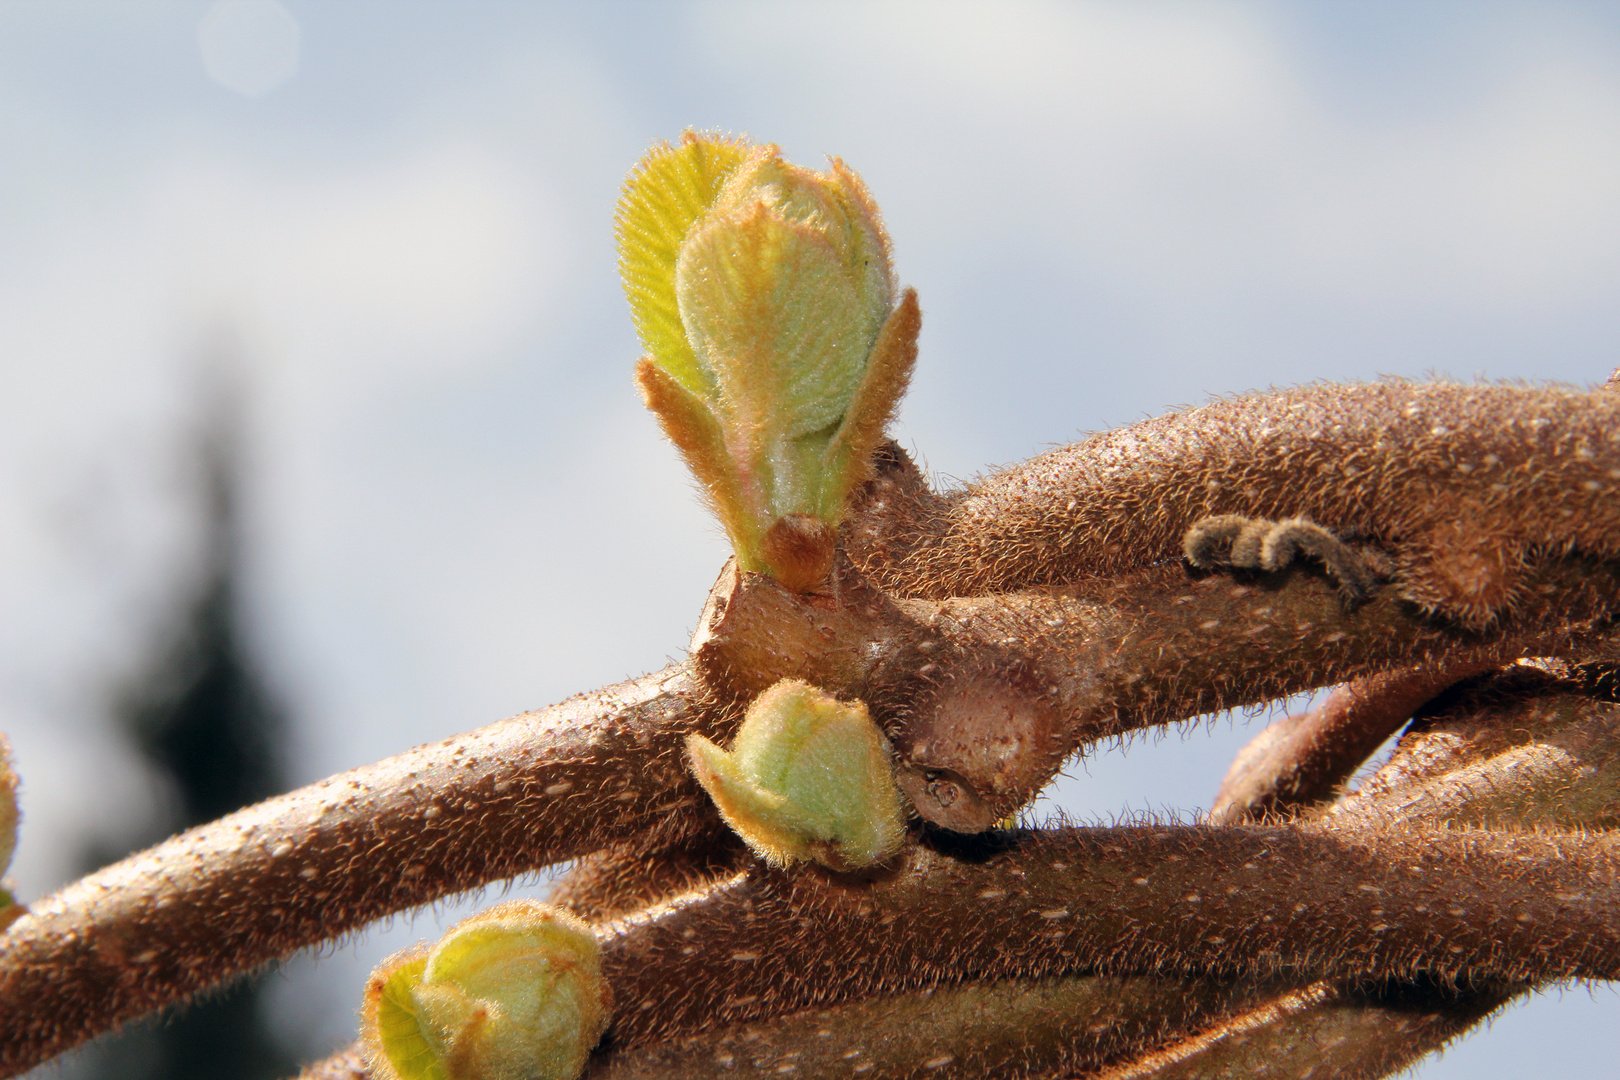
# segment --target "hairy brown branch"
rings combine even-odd
[[[720,879],[732,877],[752,863],[756,857],[736,834],[719,822],[715,814],[717,828],[700,833],[676,844],[649,850],[639,843],[623,844],[581,857],[553,884],[546,901],[566,908],[587,922],[598,922],[625,915],[661,902],[676,895],[707,887]]]
[[[15,1074],[120,1022],[191,995],[245,970],[364,925],[381,916],[634,838],[653,843],[703,829],[713,818],[681,755],[686,731],[714,731],[720,713],[685,667],[674,667],[340,775],[228,816],[112,865],[37,903],[0,936],[0,1076]]]
[[[846,565],[826,595],[800,597],[765,577],[728,569],[717,583],[693,643],[693,659],[713,684],[747,696],[790,676],[866,702],[889,731],[900,759],[899,781],[924,818],[957,831],[980,832],[1036,794],[1072,752],[1097,740],[1415,663],[1459,665],[1559,652],[1601,629],[1620,604],[1620,564],[1545,559],[1525,574],[1525,598],[1510,621],[1481,633],[1429,618],[1388,591],[1349,613],[1329,584],[1300,570],[1255,577],[1242,584],[1220,576],[1194,580],[1179,566],[1159,566],[1117,579],[1090,580],[1061,590],[939,601],[890,599]]]
[[[658,1080],[734,1076],[740,1070],[821,1080],[854,1076],[872,1080],[930,1077],[1016,1080],[1099,1068],[1120,1056],[1231,1014],[1275,992],[1265,983],[1208,981],[1190,984],[1181,979],[1156,977],[1114,978],[1093,976],[943,987],[847,1003],[733,1027],[721,1027],[657,1044],[619,1048],[609,1043],[585,1073],[590,1080]]]
[[[1037,978],[1076,972],[1111,974],[1175,973],[1255,976],[1536,980],[1620,977],[1620,843],[1595,835],[1506,835],[1493,833],[1325,831],[1278,827],[1171,827],[1167,826],[1004,834],[994,844],[952,855],[919,847],[890,875],[862,881],[816,873],[755,871],[698,896],[628,918],[604,936],[604,970],[615,989],[617,1038],[635,1045],[844,999],[857,999],[968,979]]]
[[[1213,824],[1235,824],[1288,815],[1316,803],[1326,801],[1379,746],[1409,720],[1414,710],[1452,684],[1497,666],[1490,658],[1424,665],[1368,676],[1336,688],[1323,703],[1307,713],[1292,715],[1269,726],[1238,753],[1224,779],[1207,818]]]
[[[1071,976],[1039,982],[1020,980],[938,987],[834,1005],[732,1026],[717,1025],[700,1032],[652,1044],[623,1046],[610,1034],[583,1074],[590,1080],[696,1080],[743,1075],[789,1075],[806,1080],[899,1080],[918,1076],[1009,1080],[1094,1071],[1115,1061],[1249,1012],[1283,992],[1274,981],[1084,976]],[[369,1080],[371,1074],[357,1045],[303,1070],[299,1080]]]
[[[0,961],[0,1002],[15,1008],[14,1036],[0,1052],[0,1067],[19,1069],[98,1030],[180,998],[253,966],[400,909],[618,842],[658,843],[647,830],[690,831],[711,820],[680,760],[680,739],[716,714],[696,674],[672,670],[410,754],[247,810],[101,872],[43,903],[9,929]],[[708,677],[744,670],[756,678],[796,674],[782,658],[821,666],[809,677],[834,690],[868,699],[897,731],[902,779],[924,813],[958,828],[980,829],[1033,793],[1075,746],[1109,734],[1255,700],[1455,646],[1459,636],[1386,597],[1345,615],[1327,585],[1305,575],[1244,587],[1213,578],[1192,584],[1175,568],[1159,568],[1120,583],[1092,582],[1088,592],[928,604],[894,604],[870,593],[871,606],[783,594],[764,579],[744,579],[786,614],[773,625],[748,625],[754,603],[738,593],[694,650]],[[1616,581],[1605,571],[1553,563],[1519,617],[1538,652],[1570,633],[1569,622],[1605,609]],[[736,667],[721,669],[727,643],[746,650]],[[1478,639],[1500,647],[1501,634]]]
[[[980,830],[1030,796],[1072,751],[1096,739],[1416,663],[1559,653],[1602,631],[1620,596],[1614,556],[1620,551],[1620,399],[1560,390],[1391,384],[1314,388],[1215,403],[1041,457],[946,501],[927,495],[893,469],[876,479],[844,538],[879,585],[920,598],[1019,587],[1016,596],[892,600],[845,572],[823,596],[785,598],[742,577],[719,591],[694,644],[694,663],[394,759],[239,813],[105,870],[41,903],[0,937],[0,1001],[11,1037],[0,1049],[0,1072],[19,1070],[112,1024],[395,910],[617,843],[663,846],[713,825],[680,760],[684,733],[724,726],[725,707],[789,675],[868,701],[895,739],[902,783],[926,818],[955,829]],[[1180,566],[1141,567],[1173,557],[1187,524],[1209,513],[1304,515],[1393,556],[1399,584],[1348,614],[1322,580],[1302,572],[1190,581]],[[1541,979],[1559,974],[1509,932],[1501,952],[1464,939],[1467,957],[1441,972]],[[1374,970],[1397,975],[1434,961],[1435,910],[1380,939],[1393,951]],[[1218,971],[1271,962],[1177,940],[1128,949],[1132,964],[1192,957]],[[960,978],[962,965],[1011,976],[1034,973],[1024,961],[978,957],[966,943],[942,960],[921,959],[904,979]],[[1558,853],[1608,864],[1573,838],[1483,840],[1474,861],[1546,876],[1548,866],[1513,863],[1501,844],[1563,844]],[[1594,943],[1586,953],[1554,950],[1580,973],[1602,970],[1600,915],[1560,912]],[[1410,856],[1420,861],[1459,839],[1428,838]],[[1335,951],[1335,961],[1371,962],[1330,932]],[[767,874],[713,896],[770,887]],[[1274,962],[1314,972],[1310,956]],[[837,931],[867,933],[859,919]]]
[[[1511,633],[1462,635],[1385,596],[1347,615],[1324,583],[1301,573],[1239,587],[1216,577],[1193,583],[1174,567],[1060,593],[946,602],[891,602],[873,592],[805,599],[745,577],[705,623],[693,652],[704,677],[678,668],[403,756],[239,813],[106,870],[44,901],[0,938],[0,1000],[16,1018],[0,1067],[19,1070],[108,1026],[193,993],[233,974],[399,909],[631,839],[653,846],[713,822],[680,761],[680,738],[718,716],[702,678],[746,696],[736,672],[767,682],[810,665],[812,681],[869,701],[896,732],[902,780],[924,813],[957,828],[980,829],[1034,792],[1074,746],[1121,731],[1270,697],[1386,664],[1462,648],[1550,651],[1608,608],[1618,585],[1610,569],[1565,562],[1544,565]]]
[[[1360,979],[1279,993],[1223,1020],[1212,1012],[1187,1015],[1189,1034],[1179,1039],[1142,1038],[1137,1045],[1157,1048],[1133,1055],[1107,1076],[1141,1078],[1330,1075],[1352,1078],[1386,1076],[1442,1045],[1527,988],[1525,983],[1471,981],[1465,987],[1420,980],[1370,982]],[[925,1074],[927,1064],[954,1059],[938,1067],[947,1072],[961,1064],[964,1075],[1062,1075],[1096,1068],[1095,1058],[1048,1072],[1041,1069],[1052,1046],[1035,1024],[1022,1062],[957,1058],[959,1047],[998,1046],[995,1001],[1004,988],[1026,985],[1018,982],[936,990],[934,1007],[953,1021],[939,1031],[905,1009],[872,1001],[711,1031],[650,1047],[613,1047],[597,1062],[604,1075],[707,1075],[749,1066],[767,1070],[791,1062],[806,1076],[835,1075],[853,1027],[873,1046],[896,1045],[902,1052],[861,1057],[877,1076]],[[1427,726],[1447,731],[1448,755],[1495,760],[1500,781],[1529,778],[1517,761],[1493,755],[1493,749],[1548,738],[1587,748],[1615,742],[1620,708],[1571,693],[1574,684],[1521,668],[1490,683],[1477,685]],[[1610,789],[1602,767],[1610,758],[1589,751],[1562,779],[1560,804],[1567,812],[1591,802],[1571,789]],[[1117,992],[1123,1020],[1165,1007],[1145,998],[1136,980],[1119,979]],[[925,1032],[934,1054],[920,1065],[906,1036]],[[1181,984],[1186,1000],[1203,999],[1216,987],[1203,978]],[[956,1017],[952,1002],[980,1000],[977,1023]],[[1427,743],[1420,757],[1435,767],[1434,739],[1416,735],[1407,743]],[[1417,679],[1394,679],[1390,692],[1417,693]],[[1090,1030],[1089,1014],[1073,1016],[1063,1028]],[[1471,738],[1461,742],[1455,737],[1461,717],[1471,723]],[[1429,690],[1452,679],[1429,673]],[[1452,903],[1458,899],[1441,883],[1438,890]],[[1373,800],[1372,792],[1350,799],[1351,804]],[[909,1002],[923,991],[888,1000]],[[1485,785],[1487,797],[1500,783]]]
[[[929,495],[895,472],[894,459],[845,536],[858,565],[881,587],[896,595],[940,597],[1006,592],[1119,572],[1178,557],[1186,530],[1205,515],[1230,514],[1275,518],[1305,516],[1343,536],[1374,541],[1394,556],[1401,596],[1478,626],[1525,597],[1521,571],[1531,553],[1575,551],[1608,558],[1620,552],[1620,401],[1613,394],[1540,387],[1386,382],[1365,385],[1313,386],[1226,399],[1122,428],[1013,466],[943,500]]]

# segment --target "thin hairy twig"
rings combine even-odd
[[[1350,823],[1378,821],[1393,827],[1426,827],[1440,822],[1459,827],[1498,829],[1620,829],[1620,702],[1592,698],[1578,678],[1561,678],[1520,666],[1492,679],[1462,688],[1454,699],[1441,701],[1405,734],[1390,761],[1351,799],[1322,811],[1322,819]]]
[[[1416,666],[1357,679],[1334,690],[1322,704],[1306,713],[1292,715],[1269,726],[1238,753],[1224,779],[1207,817],[1211,824],[1236,824],[1289,815],[1314,804],[1330,800],[1339,786],[1391,735],[1410,719],[1413,711],[1450,685],[1498,666],[1490,658]]]
[[[1332,1077],[1336,1080],[1376,1080],[1403,1069],[1451,1040],[1506,1003],[1522,989],[1518,984],[1462,989],[1408,981],[1362,987],[1324,982],[1268,1000],[1255,1008],[1121,1066],[1093,1075],[1094,1080],[1302,1080],[1309,1077]]]
[[[1620,402],[1614,395],[1559,388],[1387,381],[1360,385],[1318,385],[1231,398],[1124,427],[1025,461],[941,500],[906,482],[879,484],[845,537],[858,564],[877,585],[895,595],[938,598],[1012,591],[1134,569],[1179,557],[1183,535],[1199,519],[1220,513],[1280,519],[1302,515],[1342,536],[1373,540],[1394,557],[1399,595],[1478,626],[1525,598],[1520,573],[1534,551],[1577,551],[1604,558],[1620,552]]]
[[[1183,979],[1173,976],[1070,976],[1044,982],[1021,980],[929,987],[891,996],[853,1001],[733,1026],[714,1025],[701,1032],[653,1044],[620,1046],[611,1033],[593,1058],[587,1076],[602,1079],[726,1076],[741,1070],[774,1073],[790,1063],[799,1078],[858,1076],[870,1080],[923,1075],[934,1077],[1027,1077],[1098,1067],[1210,1025],[1290,989],[1286,980]],[[548,899],[591,921],[600,921],[705,885],[725,870],[735,875],[749,859],[739,840],[703,837],[694,842],[652,852],[614,848],[585,857],[558,881]],[[365,1080],[371,1076],[358,1043],[306,1069],[300,1080]]]
[[[400,755],[242,810],[101,870],[32,906],[0,936],[0,1015],[5,1016],[0,1075],[13,1075],[123,1021],[189,996],[234,975],[397,911],[635,838],[654,844],[711,826],[713,815],[683,762],[683,738],[688,731],[716,732],[720,714],[690,671],[678,666]]]

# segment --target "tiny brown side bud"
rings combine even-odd
[[[774,577],[790,590],[802,594],[814,591],[826,582],[831,572],[837,535],[823,520],[806,513],[791,513],[778,518],[766,533],[762,546],[764,559]]]

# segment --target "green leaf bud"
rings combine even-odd
[[[588,927],[564,910],[525,899],[497,905],[456,925],[432,947],[420,945],[389,958],[375,970],[367,985],[362,1013],[362,1032],[374,1075],[384,1080],[574,1080],[610,1020],[611,993],[601,973],[598,944]]]
[[[15,849],[18,834],[19,812],[17,800],[18,778],[12,767],[7,739],[0,735],[0,880],[8,869]],[[0,881],[0,930],[22,913],[21,907],[15,903],[3,880]]]
[[[915,358],[920,316],[912,291],[897,301],[887,238],[875,203],[858,177],[835,158],[824,174],[785,163],[776,146],[757,146],[688,132],[679,147],[656,147],[628,180],[617,217],[621,269],[637,326],[650,355],[636,369],[643,396],[706,490],[745,570],[768,572],[796,591],[810,591],[826,580],[847,495],[865,478],[871,456],[903,393]]]
[[[7,869],[14,851],[18,833],[19,813],[17,799],[18,778],[12,767],[8,740],[0,735],[0,875]]]
[[[729,752],[696,733],[686,739],[692,770],[728,823],[759,854],[774,864],[810,859],[839,871],[877,864],[898,851],[904,839],[905,817],[900,794],[893,778],[890,746],[862,702],[842,702],[800,680],[781,680],[752,702]]]

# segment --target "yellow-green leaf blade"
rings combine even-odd
[[[650,355],[688,390],[708,396],[713,390],[712,378],[699,365],[686,339],[676,300],[674,283],[676,259],[681,245],[693,223],[712,205],[725,181],[747,155],[746,142],[687,132],[678,146],[662,145],[647,153],[627,181],[614,218],[621,276],[637,330]]]

